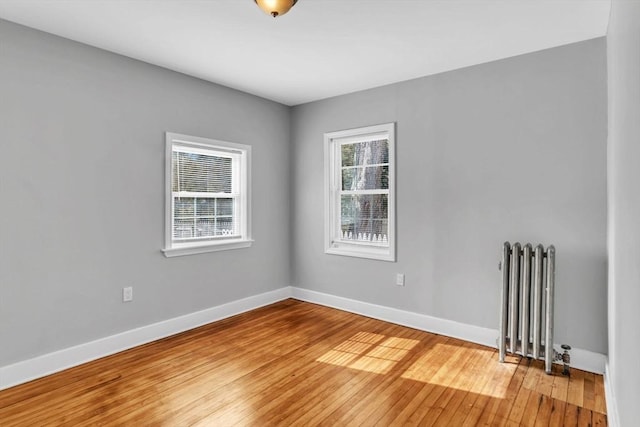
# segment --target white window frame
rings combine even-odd
[[[162,251],[166,257],[171,257],[250,247],[253,241],[251,237],[251,211],[250,207],[251,181],[250,173],[251,169],[251,146],[206,138],[166,132],[165,171],[165,245]],[[173,212],[174,194],[172,190],[172,158],[174,147],[178,149],[182,148],[190,152],[199,152],[231,158],[233,174],[232,193],[234,197],[234,209],[237,213],[237,234],[228,237],[224,236],[198,241],[182,241],[173,237]]]
[[[324,135],[325,159],[325,253],[330,254],[396,262],[396,248],[395,199],[395,122],[371,126],[326,133]],[[344,143],[352,143],[377,140],[378,139],[387,139],[389,150],[388,215],[388,246],[374,243],[346,240],[342,239],[340,199],[342,191],[341,185],[342,175],[341,169],[342,163],[340,146]]]

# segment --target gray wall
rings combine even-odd
[[[609,97],[609,150],[608,154],[609,226],[609,378],[617,404],[620,425],[624,427],[638,425],[637,406],[640,401],[640,365],[638,357],[640,350],[640,188],[640,2],[613,0],[607,40]]]
[[[289,178],[289,107],[0,20],[0,197],[2,209],[0,236],[0,366],[162,320],[290,285],[289,226],[289,196],[286,190]],[[252,248],[167,259],[160,251],[163,244],[164,220],[164,131],[170,131],[248,144],[253,147],[253,234],[256,241]],[[121,287],[134,286],[134,302],[122,304]]]
[[[293,107],[292,122],[293,284],[303,288],[489,328],[497,329],[500,281],[497,266],[504,240],[555,243],[557,252],[556,342],[566,342],[576,347],[602,353],[607,353],[606,277],[606,41],[602,38]],[[397,264],[323,254],[323,132],[397,121]],[[395,272],[406,273],[406,287],[394,286]]]
[[[551,243],[558,247],[557,341],[606,354],[605,148],[606,132],[605,41],[599,39],[290,108],[285,106],[0,20],[0,126],[1,131],[0,188],[3,211],[0,227],[0,342],[4,343],[0,358],[3,365],[291,284],[314,290],[496,329],[500,275],[496,267],[504,239]],[[160,252],[163,242],[164,131],[171,131],[253,145],[253,228],[255,241],[253,248],[167,259]],[[323,132],[397,121],[398,263],[392,263],[323,254]],[[127,305],[121,302],[121,287],[133,285],[135,300]],[[407,274],[406,288],[394,286],[395,272]]]

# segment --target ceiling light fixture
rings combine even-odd
[[[266,13],[274,17],[274,18],[285,14],[297,3],[297,0],[254,0],[257,5]]]

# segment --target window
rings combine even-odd
[[[249,179],[251,146],[171,133],[166,133],[166,196],[165,247],[163,251],[167,257],[247,247],[251,246],[250,227],[250,209]]]
[[[392,261],[395,261],[395,217],[394,166],[395,124],[392,123],[362,128],[328,133],[325,136],[325,253]]]

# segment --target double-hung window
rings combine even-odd
[[[394,159],[395,137],[395,123],[386,124],[329,133],[325,134],[325,253],[392,261],[395,261],[395,174]]]
[[[164,252],[167,257],[247,247],[251,245],[250,228],[250,199],[249,190],[250,146],[166,132],[166,196],[165,245]]]

